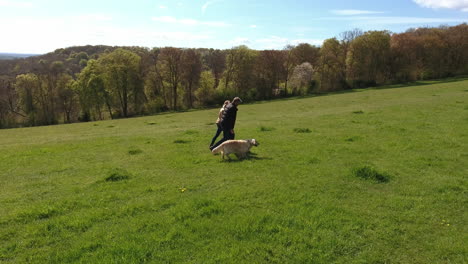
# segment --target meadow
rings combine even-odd
[[[0,263],[466,263],[468,259],[467,245],[468,105],[468,79],[452,79],[331,94],[240,105],[236,125],[236,139],[256,138],[260,144],[248,159],[227,161],[211,154],[208,145],[215,131],[216,109],[164,114],[137,118],[41,127],[0,130]]]

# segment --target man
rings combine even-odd
[[[214,145],[210,147],[210,150],[212,150],[221,144],[225,141],[234,139],[235,135],[234,128],[236,120],[237,112],[238,111],[237,107],[242,101],[239,97],[235,97],[230,104],[227,105],[224,110],[222,118],[220,124],[223,129],[223,138],[220,140]]]

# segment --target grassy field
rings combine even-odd
[[[236,126],[236,138],[256,138],[260,143],[249,159],[225,161],[209,152],[208,145],[215,131],[216,109],[116,120],[56,126],[0,130],[0,263],[397,263],[468,263],[467,201],[468,147],[468,80],[440,82],[428,82],[406,87],[388,87],[313,97],[272,101],[240,106]]]

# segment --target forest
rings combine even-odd
[[[87,46],[62,48],[48,54],[11,60],[0,60],[0,128],[47,125],[120,118],[153,114],[168,111],[177,111],[221,105],[224,100],[238,96],[247,102],[368,87],[430,79],[435,79],[468,74],[468,25],[464,23],[456,26],[413,28],[401,33],[394,33],[387,31],[364,31],[357,29],[344,32],[337,37],[326,39],[320,47],[304,43],[286,46],[281,50],[254,50],[242,45],[225,50],[201,48],[196,49],[188,48],[164,47],[150,48],[136,47]]]

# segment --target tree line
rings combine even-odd
[[[289,45],[281,50],[253,50],[245,46],[234,47],[228,50],[208,49],[188,49],[169,47],[158,48],[87,46],[94,53],[76,52],[72,48],[56,50],[49,58],[60,58],[56,60],[41,59],[37,61],[24,59],[18,63],[0,64],[0,128],[57,124],[118,118],[218,105],[228,98],[239,96],[247,101],[261,100],[366,87],[468,74],[468,24],[462,24],[457,26],[447,27],[409,29],[405,33],[393,34],[388,31],[362,31],[357,29],[345,32],[338,37],[328,39],[319,47],[304,43],[295,46]]]

